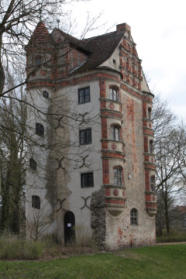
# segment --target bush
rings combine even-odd
[[[4,236],[0,238],[0,259],[30,259],[28,260],[38,259],[41,257],[43,250],[43,244],[40,242],[36,242],[19,239],[18,238],[14,236],[11,236],[5,237]]]
[[[161,236],[157,237],[157,242],[179,242],[186,241],[186,232],[184,231],[172,231],[168,234],[165,233]]]

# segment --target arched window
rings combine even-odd
[[[133,225],[138,225],[138,212],[136,208],[132,208],[134,209],[131,209],[130,214],[130,224]]]
[[[150,140],[149,143],[149,153],[153,153],[153,140]]]
[[[112,139],[116,141],[119,141],[120,139],[120,133],[121,129],[119,125],[113,125],[112,128]]]
[[[122,167],[118,166],[119,167],[115,167],[114,170],[114,185],[117,186],[122,186],[123,182],[122,184],[123,181],[122,176],[122,170],[123,172]]]
[[[150,183],[151,191],[153,191],[154,193],[155,189],[155,177],[153,174],[150,178]]]
[[[44,98],[48,98],[49,97],[49,93],[45,90],[44,92],[43,90],[43,96]]]
[[[119,97],[118,88],[116,87],[110,87],[109,98],[114,101],[119,101]]]
[[[148,110],[148,119],[151,120],[151,118],[152,114],[151,116],[152,112],[151,107],[149,107]]]
[[[32,158],[30,158],[30,168],[34,170],[38,169],[37,168],[37,162]]]
[[[36,128],[35,126],[36,131],[35,131],[37,135],[42,136],[44,136],[44,126],[40,123],[36,123]]]
[[[32,198],[32,208],[40,209],[40,197],[36,195],[33,195]]]

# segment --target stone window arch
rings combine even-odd
[[[35,133],[40,136],[44,136],[44,126],[40,123],[36,123],[35,129]]]
[[[120,166],[116,166],[113,168],[114,176],[114,185],[117,186],[122,186],[123,184],[123,168]]]
[[[138,210],[136,208],[132,208],[130,212],[130,224],[133,225],[138,225]]]

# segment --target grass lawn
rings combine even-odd
[[[143,248],[127,249],[111,253],[101,253],[89,255],[75,256],[67,258],[47,261],[0,261],[0,279],[121,279],[168,279],[182,279],[186,278],[186,245],[182,244],[177,244],[179,245],[147,247]]]

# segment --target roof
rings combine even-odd
[[[78,68],[75,72],[81,72],[88,71],[94,69],[108,59],[114,51],[123,36],[124,31],[118,30],[114,32],[109,33],[94,37],[86,39],[80,40],[64,32],[59,29],[55,28],[51,34],[49,34],[48,30],[43,22],[39,22],[27,46],[27,47],[33,44],[39,46],[44,45],[45,47],[48,43],[54,45],[59,44],[59,48],[61,43],[62,42],[54,42],[53,36],[53,32],[56,31],[60,32],[65,39],[65,41],[75,48],[83,52],[87,56],[87,60],[82,66]]]
[[[110,33],[95,37],[83,40],[82,41],[82,42],[87,50],[89,50],[91,54],[89,56],[87,62],[77,71],[80,72],[90,70],[95,68],[99,65],[101,64],[109,58],[119,43],[123,35],[123,32],[119,31],[115,31]]]
[[[80,40],[64,32],[59,29],[54,29],[54,31],[57,30],[64,36],[67,42],[68,42],[74,47],[84,52],[87,56],[87,62],[75,71],[78,72],[82,72],[94,69],[95,68],[109,58],[117,46],[123,35],[123,31],[117,31],[90,38],[86,39]]]

